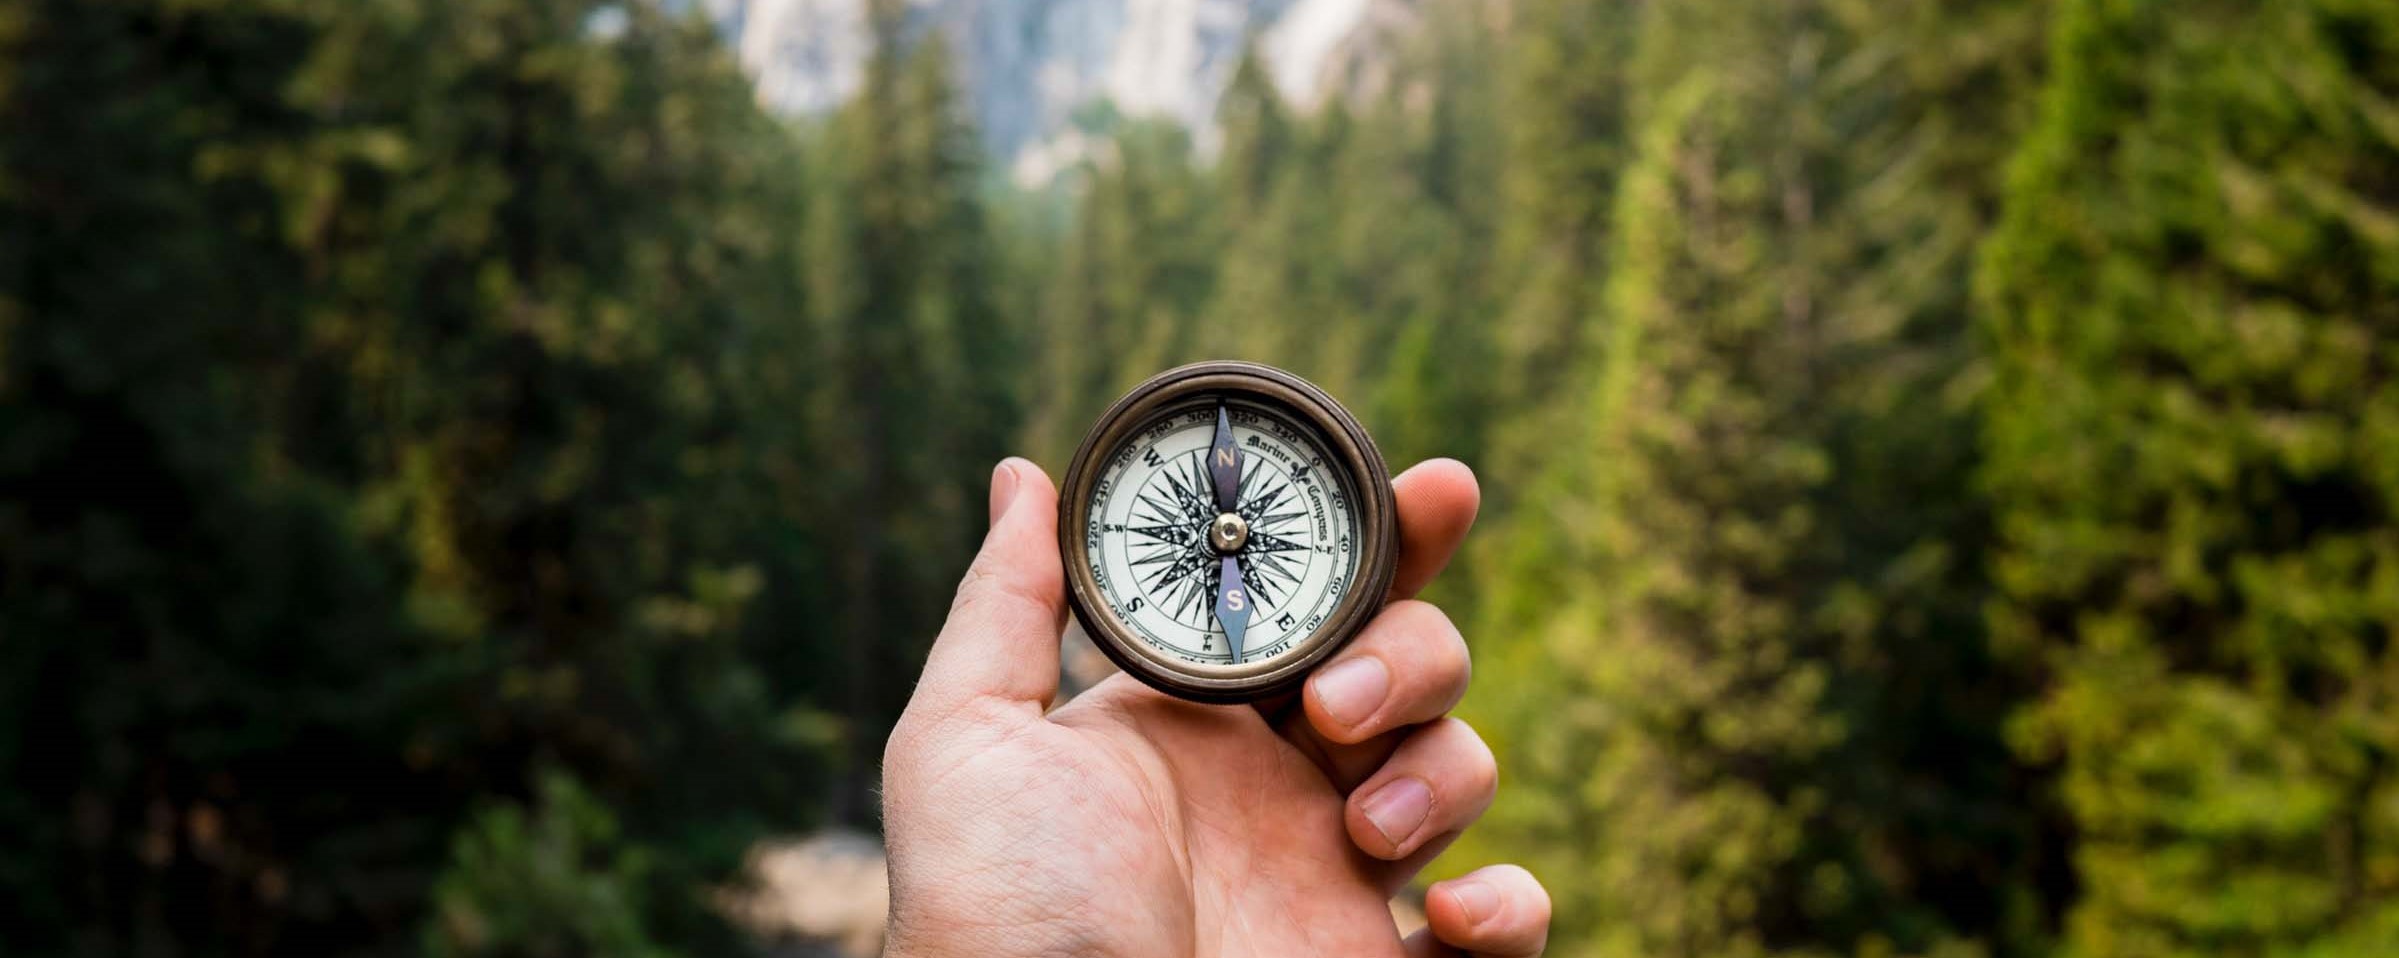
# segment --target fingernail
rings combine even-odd
[[[1320,705],[1328,717],[1348,728],[1355,728],[1375,713],[1388,695],[1390,683],[1389,671],[1380,660],[1371,656],[1363,656],[1336,663],[1320,672],[1312,681]]]
[[[1498,892],[1485,882],[1468,879],[1458,881],[1445,886],[1464,915],[1469,925],[1478,924],[1496,913],[1498,906]]]
[[[1018,479],[1011,460],[1003,460],[995,467],[992,478],[988,508],[990,525],[997,525],[1007,512],[1015,497]]]
[[[1418,778],[1403,777],[1384,785],[1364,801],[1361,809],[1370,822],[1395,849],[1416,832],[1428,815],[1432,796],[1427,785]]]

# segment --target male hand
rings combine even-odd
[[[1298,703],[1272,708],[1187,704],[1117,674],[1053,712],[1064,605],[1054,486],[1036,465],[1013,458],[994,471],[990,528],[885,755],[884,801],[893,897],[889,957],[963,955],[1265,956],[1536,956],[1545,945],[1550,906],[1546,893],[1524,869],[1500,865],[1432,886],[1427,896],[1428,929],[1401,942],[1386,901],[1490,805],[1497,781],[1493,755],[1467,724],[1444,715],[1463,695],[1470,675],[1466,643],[1440,610],[1412,598],[1445,564],[1471,524],[1480,499],[1472,473],[1456,461],[1432,460],[1395,481],[1401,553],[1389,603],[1351,643],[1310,677]]]

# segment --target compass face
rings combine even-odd
[[[1353,481],[1310,425],[1272,406],[1238,397],[1201,398],[1163,410],[1104,456],[1091,490],[1081,558],[1103,601],[1134,639],[1159,656],[1194,666],[1256,665],[1286,655],[1323,627],[1356,584],[1361,560],[1359,511]],[[1237,522],[1226,523],[1210,469],[1221,407],[1238,452]],[[1223,624],[1227,557],[1239,571],[1234,607],[1245,606],[1246,629],[1237,654]]]
[[[1354,637],[1378,611],[1397,564],[1395,506],[1388,472],[1365,429],[1325,391],[1286,371],[1247,361],[1208,361],[1169,369],[1136,386],[1099,418],[1069,464],[1060,495],[1059,542],[1070,610],[1096,646],[1127,673],[1161,692],[1203,702],[1263,701],[1293,692],[1312,670]]]

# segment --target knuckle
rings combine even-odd
[[[989,601],[997,584],[1000,575],[988,559],[979,556],[969,567],[963,576],[955,593],[950,611],[952,617]]]
[[[1406,654],[1397,657],[1399,662],[1408,663],[1403,674],[1417,681],[1422,687],[1440,693],[1434,696],[1445,711],[1461,699],[1470,680],[1472,667],[1470,653],[1461,633],[1442,609],[1424,601],[1410,599],[1393,603],[1384,611],[1388,624],[1379,643],[1404,649]]]
[[[951,628],[958,627],[962,620],[1013,604],[1026,608],[1047,608],[1055,604],[1054,600],[1044,595],[1042,590],[1024,580],[1023,576],[1003,567],[999,561],[986,554],[977,558],[962,577],[950,609]]]
[[[1427,647],[1446,672],[1463,673],[1470,665],[1470,656],[1462,633],[1445,611],[1431,603],[1410,599],[1397,604],[1407,606],[1400,613],[1406,634],[1418,645]]]
[[[1436,653],[1443,678],[1454,694],[1451,704],[1455,704],[1457,698],[1462,698],[1471,680],[1472,672],[1471,656],[1461,634],[1453,627],[1448,630]]]
[[[1462,719],[1451,717],[1443,719],[1440,727],[1445,737],[1444,748],[1454,753],[1468,785],[1479,795],[1487,797],[1496,793],[1500,771],[1495,755],[1489,746],[1471,726]]]
[[[1399,600],[1388,604],[1383,612],[1402,633],[1410,635],[1425,635],[1456,631],[1446,613],[1437,606],[1429,602],[1413,598]]]
[[[1552,916],[1552,901],[1545,887],[1526,869],[1514,864],[1493,865],[1489,870],[1498,884],[1507,890],[1514,904],[1529,924],[1544,928],[1550,923]]]

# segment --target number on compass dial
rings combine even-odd
[[[1353,584],[1360,558],[1355,494],[1313,431],[1268,407],[1235,400],[1174,410],[1136,433],[1106,460],[1093,492],[1085,549],[1103,599],[1138,638],[1164,654],[1200,665],[1256,665],[1284,653],[1322,624]],[[1220,407],[1226,411],[1241,460],[1236,499],[1239,536],[1211,538],[1222,517],[1208,462]],[[1217,613],[1225,564],[1229,556],[1245,581],[1249,613],[1237,660]]]

